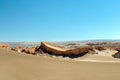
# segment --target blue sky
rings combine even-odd
[[[0,0],[0,41],[70,41],[74,40],[79,41],[79,40],[104,39],[120,39],[120,0]]]

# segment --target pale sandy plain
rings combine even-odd
[[[16,52],[3,50],[4,49],[0,49],[0,80],[120,80],[120,64],[119,59],[114,59],[111,57],[96,55],[93,56],[89,55],[84,56],[84,57],[79,59],[80,61],[68,59],[57,58],[53,58],[45,56],[36,56],[25,54],[21,54]],[[95,59],[99,59],[99,61],[92,62],[91,60],[89,63],[89,58],[90,60]],[[111,61],[112,62],[107,62],[107,61]],[[112,61],[116,61],[114,62],[113,63]],[[105,60],[106,62],[104,62]]]

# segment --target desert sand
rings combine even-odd
[[[120,63],[118,62],[115,63],[111,62],[97,62],[79,61],[71,60],[57,58],[53,58],[45,56],[37,56],[25,54],[22,54],[15,52],[2,49],[0,49],[0,80],[120,80]],[[103,59],[107,56],[101,56],[97,55],[97,59]],[[91,55],[85,55],[87,56],[83,57],[83,60],[87,58]],[[108,57],[107,58],[111,59],[113,58]],[[92,55],[91,58],[94,58]]]

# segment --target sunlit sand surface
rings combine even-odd
[[[87,55],[80,58],[80,60],[84,60],[82,61],[76,61],[72,59],[69,59],[53,58],[45,56],[36,56],[25,54],[21,54],[16,52],[3,50],[4,49],[0,49],[0,80],[120,80],[120,63],[108,62],[93,62],[83,61],[86,60],[94,60],[113,61],[119,61],[119,59],[115,59],[111,57],[95,55]]]

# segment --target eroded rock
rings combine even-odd
[[[51,43],[45,42],[41,42],[41,46],[42,50],[48,53],[52,53],[58,55],[83,55],[87,53],[91,50],[93,50],[92,47],[88,46],[76,48],[72,49],[63,47],[64,46],[59,46]]]
[[[0,48],[3,48],[9,50],[11,49],[9,44],[0,44]]]

